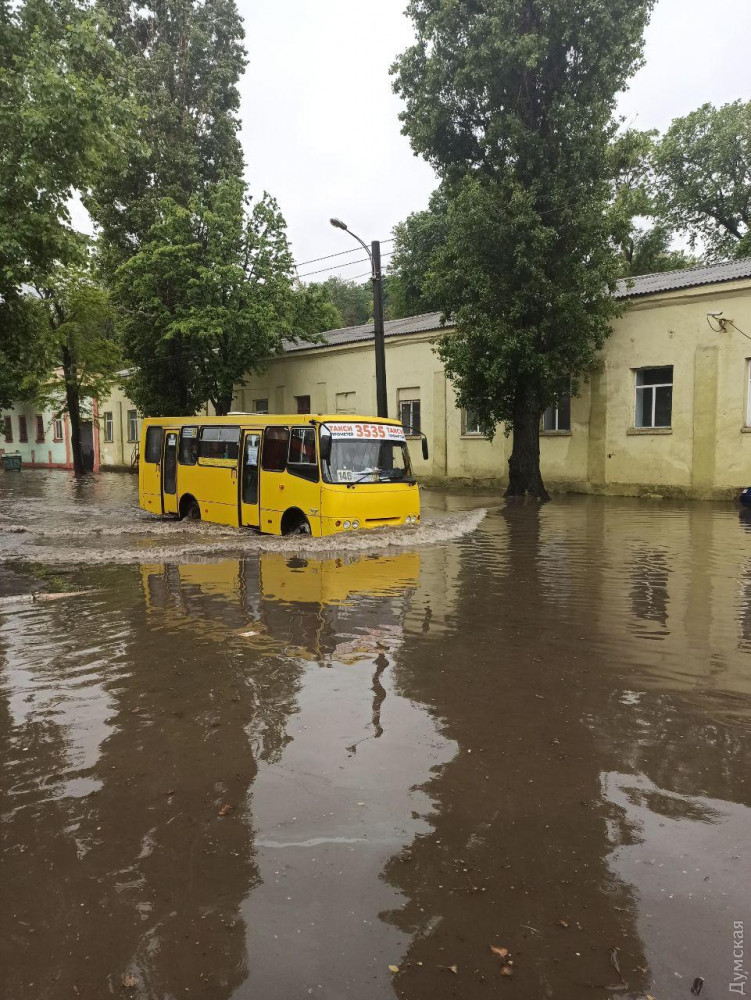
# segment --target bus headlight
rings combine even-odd
[[[360,524],[359,520],[356,519],[352,521],[352,528],[355,529],[359,528]]]
[[[351,522],[348,520],[344,520],[343,525],[344,529],[349,529],[351,526]]]

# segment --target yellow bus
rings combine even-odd
[[[249,527],[265,533],[323,536],[351,530],[418,524],[420,517],[419,490],[412,471],[404,429],[400,421],[356,415],[278,415],[234,413],[220,417],[147,418],[143,422],[139,467],[139,504],[146,511],[240,527]],[[426,438],[422,436],[422,456],[428,457]]]

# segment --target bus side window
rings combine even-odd
[[[289,445],[288,472],[293,475],[299,476],[313,482],[319,482],[319,477],[316,452],[316,433],[314,428],[309,426],[292,427]]]
[[[144,453],[144,461],[151,464],[155,464],[161,462],[162,444],[163,428],[158,426],[152,426],[147,429]]]
[[[267,427],[264,434],[262,452],[262,469],[266,471],[275,471],[280,472],[286,470],[289,441],[289,427]]]
[[[196,465],[198,458],[198,427],[183,427],[181,433],[179,452],[179,464],[184,465]]]

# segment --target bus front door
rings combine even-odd
[[[179,435],[177,430],[166,429],[165,433],[164,452],[162,466],[162,488],[164,513],[178,513],[177,492],[177,452]]]
[[[240,478],[240,526],[259,527],[260,521],[259,496],[259,464],[261,437],[260,432],[244,432],[242,446],[242,470]]]

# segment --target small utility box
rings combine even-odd
[[[2,457],[3,467],[5,471],[21,471],[22,467],[22,457],[20,452],[16,452],[14,453],[5,453]]]

